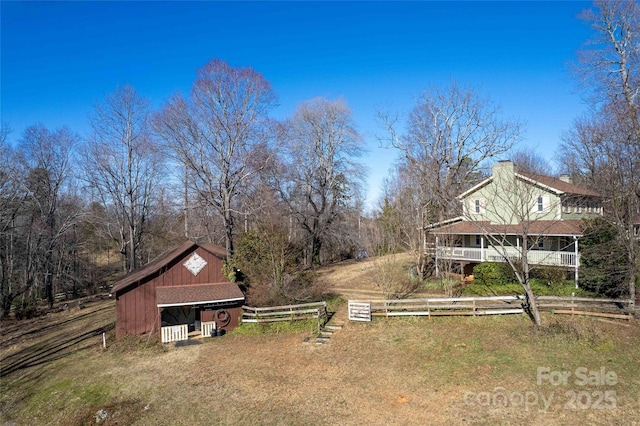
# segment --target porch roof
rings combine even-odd
[[[488,221],[463,221],[436,228],[429,232],[439,235],[519,235],[525,234],[533,236],[582,236],[583,223],[579,220],[567,220],[563,221],[530,221],[512,225],[492,224]]]
[[[244,295],[237,285],[233,283],[211,283],[209,284],[174,286],[165,286],[156,288],[156,302],[158,307],[166,307],[214,303],[244,301]]]

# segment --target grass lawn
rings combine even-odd
[[[279,425],[335,424],[347,425],[472,424],[625,425],[640,424],[640,321],[610,321],[543,314],[544,327],[536,329],[525,315],[512,315],[485,317],[376,318],[370,323],[349,322],[323,346],[303,343],[315,324],[246,325],[225,336],[200,340],[201,344],[181,347],[164,346],[145,338],[128,338],[116,343],[113,339],[114,300],[97,299],[86,302],[83,310],[76,307],[26,321],[3,321],[0,331],[0,425],[143,425],[246,424]],[[320,275],[334,286],[375,293],[376,258],[330,266]],[[465,294],[487,295],[519,292],[505,286],[482,287],[474,284],[465,288]],[[328,307],[339,318],[346,318],[346,304],[334,299]],[[395,256],[392,261],[405,276],[410,256]],[[569,288],[548,289],[551,294],[564,295]],[[108,349],[102,349],[102,331],[106,330]]]
[[[221,337],[204,339],[200,345],[182,347],[162,346],[146,340],[130,339],[101,349],[102,335],[91,336],[71,347],[57,344],[87,328],[108,326],[113,317],[113,301],[104,299],[82,310],[49,315],[36,321],[32,328],[2,327],[1,423],[12,422],[18,425],[145,424],[179,425],[196,424],[399,424],[633,424],[640,421],[640,328],[638,322],[614,324],[593,319],[544,316],[545,328],[536,331],[525,316],[408,318],[377,319],[370,323],[348,323],[323,347],[302,343],[308,332],[234,333]],[[538,385],[537,368],[548,368],[548,377],[555,379],[568,372],[568,382],[554,385],[545,379]],[[17,365],[21,367],[5,375],[6,367]],[[605,383],[595,382],[603,370]],[[583,383],[582,376],[590,377],[591,382]]]

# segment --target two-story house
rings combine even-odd
[[[462,216],[425,227],[425,251],[427,251],[427,235],[435,236],[435,250],[431,251],[436,258],[436,266],[444,259],[458,264],[465,275],[470,275],[475,265],[484,262],[503,262],[505,258],[518,259],[526,255],[529,265],[559,266],[575,272],[576,285],[580,259],[578,239],[582,236],[583,218],[603,215],[602,198],[598,193],[574,185],[568,176],[556,178],[517,171],[515,163],[504,161],[494,164],[491,176],[457,197],[462,209]]]

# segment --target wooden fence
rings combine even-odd
[[[550,311],[556,314],[560,314],[581,315],[603,317],[618,319],[632,319],[634,312],[631,311],[631,299],[617,299],[595,298],[573,297],[540,296],[536,298],[540,310],[546,311]]]
[[[497,296],[491,297],[424,298],[420,299],[402,299],[375,301],[349,301],[349,319],[353,321],[370,321],[371,317],[418,316],[442,316],[465,315],[475,316],[488,315],[517,314],[524,312],[525,296]],[[541,296],[536,298],[540,310],[553,312],[559,314],[590,315],[621,319],[628,319],[633,318],[629,308],[631,301],[622,299],[601,299]]]
[[[242,323],[266,323],[284,321],[291,321],[313,319],[318,319],[318,328],[320,328],[322,321],[326,321],[327,317],[327,304],[324,302],[318,302],[302,304],[270,307],[255,307],[243,306]]]

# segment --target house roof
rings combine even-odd
[[[515,174],[541,184],[554,190],[559,193],[562,193],[576,195],[597,197],[601,197],[601,195],[588,189],[580,187],[568,182],[566,182],[560,179],[548,176],[530,173],[518,172]]]
[[[194,251],[198,248],[202,248],[213,255],[223,260],[226,260],[226,250],[219,246],[208,243],[199,244],[192,241],[185,241],[185,242],[159,256],[143,267],[133,271],[125,275],[114,283],[112,290],[113,293],[123,290],[129,286],[142,280],[151,275],[156,273],[169,264],[188,253]]]
[[[442,235],[483,235],[487,234],[502,235],[521,235],[526,234],[534,236],[582,236],[583,222],[579,220],[551,221],[533,221],[523,222],[519,224],[511,225],[492,224],[488,221],[464,221],[455,223],[437,228],[431,231],[433,234]]]
[[[238,286],[233,283],[211,283],[209,284],[182,286],[165,286],[156,288],[156,302],[158,307],[182,306],[185,305],[240,301],[244,300],[244,295]]]
[[[601,195],[593,191],[573,184],[554,177],[530,173],[524,172],[515,172],[515,176],[526,181],[543,186],[559,195],[565,194],[594,197],[601,197]],[[490,176],[466,191],[456,197],[460,200],[475,192],[493,181],[494,177]]]

